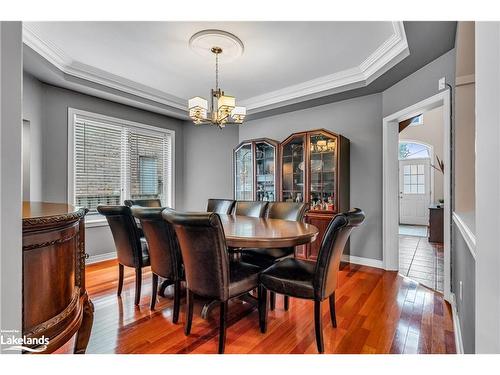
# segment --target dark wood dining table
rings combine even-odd
[[[307,223],[277,219],[258,218],[246,216],[228,215],[219,215],[223,226],[227,245],[233,248],[281,248],[301,245],[312,242],[315,240],[319,232],[318,228],[313,225]]]
[[[307,223],[277,219],[258,218],[246,216],[230,215],[219,214],[223,227],[227,246],[233,249],[233,255],[237,254],[237,249],[247,248],[260,249],[291,247],[306,244],[314,241],[317,237],[319,232],[318,228],[313,225]],[[206,319],[213,307],[217,306],[217,302],[210,302],[204,305],[201,315]],[[256,305],[255,298],[248,294],[239,298],[245,302]]]

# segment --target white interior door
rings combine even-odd
[[[429,217],[429,209],[431,193],[430,164],[430,158],[423,159],[414,159],[400,160],[399,164],[400,206],[400,224],[421,225],[428,225]]]

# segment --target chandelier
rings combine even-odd
[[[246,115],[246,108],[244,107],[235,105],[235,97],[226,95],[219,87],[219,56],[223,51],[222,47],[213,46],[210,51],[215,55],[215,89],[211,89],[210,100],[210,109],[207,100],[201,97],[194,97],[188,100],[189,116],[196,125],[205,124],[211,124],[223,128],[228,124],[242,124]]]

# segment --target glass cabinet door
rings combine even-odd
[[[305,164],[305,152],[304,147],[306,143],[304,136],[297,136],[282,146],[282,200],[289,202],[304,202],[304,198]]]
[[[256,200],[261,201],[276,201],[276,196],[275,165],[276,163],[276,147],[264,141],[255,143],[256,182]]]
[[[235,159],[235,197],[236,200],[253,200],[253,184],[254,180],[253,175],[253,166],[252,145],[251,143],[247,143],[238,148],[235,152],[234,160]]]
[[[335,211],[337,175],[336,164],[337,166],[337,138],[321,133],[315,133],[310,135],[310,201],[311,209],[316,210]]]

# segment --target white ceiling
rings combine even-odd
[[[214,85],[214,60],[201,57],[189,49],[188,42],[193,33],[206,29],[219,29],[235,34],[244,42],[244,54],[234,62],[222,64],[220,68],[220,86],[228,94],[236,96],[238,104],[247,105],[253,112],[272,104],[276,105],[292,100],[310,99],[311,95],[324,95],[366,85],[400,61],[409,54],[403,24],[399,22],[26,22],[24,26],[24,42],[64,73],[115,88],[183,109],[189,96],[207,96]]]

